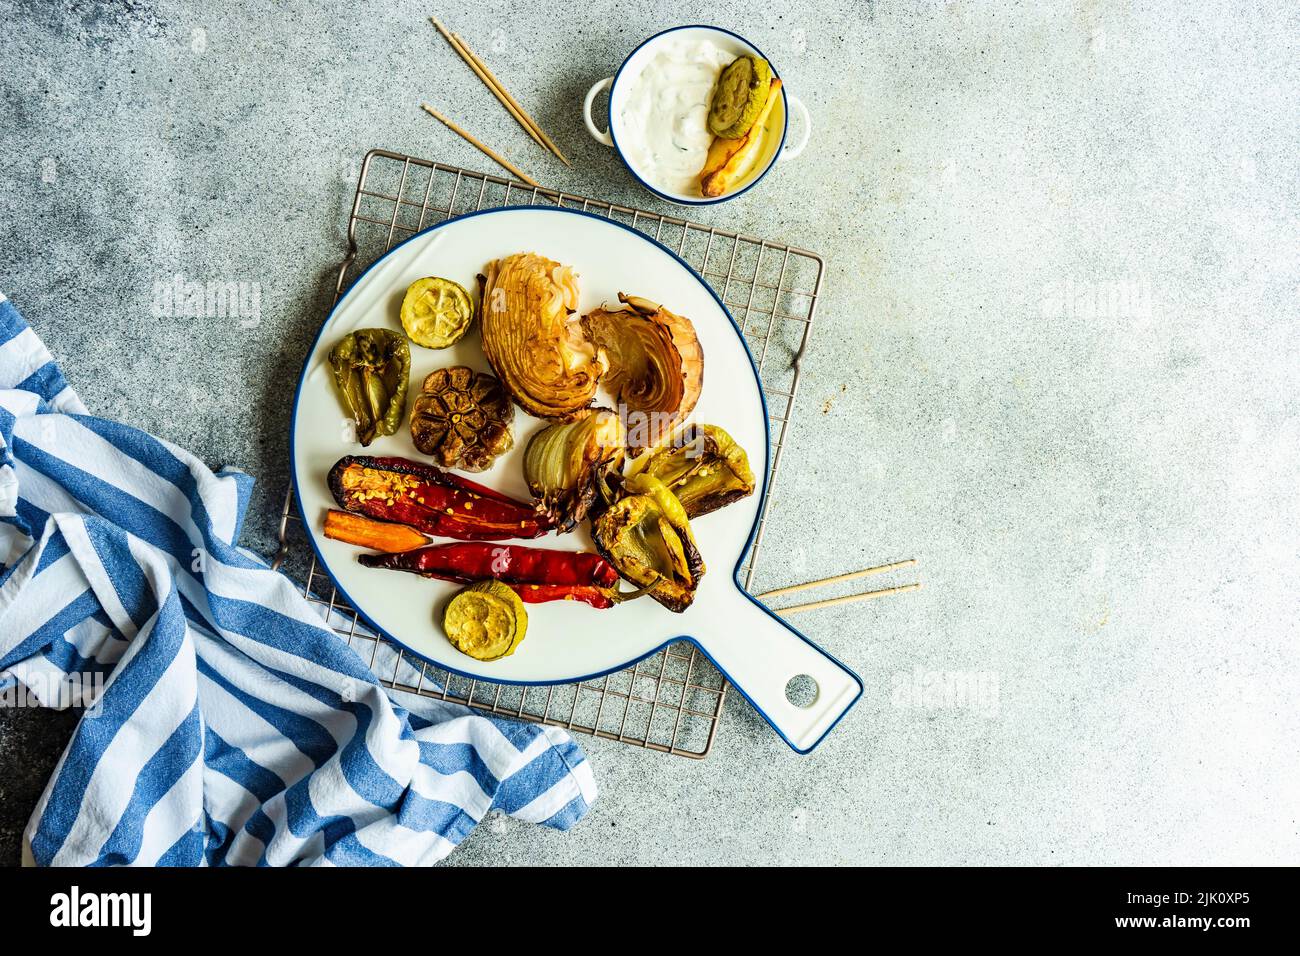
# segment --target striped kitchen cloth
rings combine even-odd
[[[235,469],[214,473],[186,451],[134,428],[88,414],[40,340],[0,294],[0,704],[88,705],[33,814],[24,836],[24,861],[41,865],[135,864],[140,865],[428,864],[446,856],[492,808],[563,831],[580,820],[597,794],[590,767],[571,737],[557,729],[478,716],[463,707],[385,692],[357,654],[326,626],[289,580],[237,543],[253,480]]]

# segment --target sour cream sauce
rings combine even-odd
[[[714,85],[722,70],[737,57],[707,39],[675,39],[665,43],[633,80],[620,113],[619,143],[630,165],[652,185],[666,192],[688,195],[700,195],[699,176],[713,138],[706,124]]]

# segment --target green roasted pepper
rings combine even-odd
[[[593,523],[593,537],[600,553],[610,561],[624,578],[644,589],[657,601],[670,610],[680,612],[690,606],[705,568],[691,531],[685,509],[663,482],[649,475],[640,474],[628,478],[622,486],[627,495],[604,511]]]
[[[345,410],[355,419],[358,442],[367,447],[378,436],[395,434],[403,421],[410,366],[410,350],[405,337],[395,331],[379,328],[364,328],[348,334],[335,345],[329,355],[329,361]]]
[[[711,512],[750,495],[755,491],[756,482],[745,452],[722,427],[711,425],[691,425],[682,430],[662,449],[654,453],[633,470],[660,479],[675,496],[692,519]]]

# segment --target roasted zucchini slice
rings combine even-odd
[[[495,660],[512,654],[525,637],[528,621],[524,603],[510,587],[496,580],[486,580],[472,584],[453,596],[444,613],[443,628],[450,642],[462,652],[480,661]]]
[[[417,345],[432,349],[446,348],[458,341],[467,331],[473,315],[472,301],[467,290],[454,281],[436,277],[427,277],[418,280],[409,287],[404,297],[400,311],[401,322],[406,333]]]

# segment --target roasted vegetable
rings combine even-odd
[[[430,546],[398,554],[361,554],[358,559],[363,566],[405,571],[428,577],[467,583],[490,578],[510,584],[611,587],[618,582],[618,573],[602,555],[589,552],[573,552],[477,542],[457,542]]]
[[[621,466],[624,456],[624,431],[619,416],[609,409],[588,409],[581,410],[573,421],[554,423],[540,430],[531,438],[525,451],[524,472],[530,492],[540,501],[540,506],[559,532],[567,532],[586,517],[599,489],[609,474]]]
[[[634,464],[632,468],[634,474],[645,474],[661,480],[680,502],[691,519],[707,514],[753,493],[756,483],[745,452],[721,427],[710,425],[690,425],[679,432],[666,446]]]
[[[632,594],[620,594],[615,587],[547,585],[524,584],[526,585],[509,585],[527,605],[557,601],[572,601],[584,603],[599,609],[607,609],[633,596]]]
[[[770,92],[759,115],[747,132],[738,138],[733,139],[718,137],[711,143],[701,175],[701,192],[704,197],[719,197],[732,189],[750,173],[761,152],[765,137],[765,126],[775,104],[780,99],[781,79],[773,77],[770,83]]]
[[[409,347],[401,334],[382,328],[364,328],[346,335],[331,350],[328,358],[344,407],[355,422],[357,438],[362,446],[367,446],[378,436],[395,434],[404,414],[410,363]]]
[[[443,627],[450,642],[465,654],[483,661],[495,660],[512,654],[526,636],[528,617],[522,600],[508,587],[495,581],[483,581],[469,586],[452,598],[444,612]]]
[[[567,418],[590,404],[606,366],[603,358],[583,337],[579,323],[571,319],[579,302],[576,277],[571,268],[532,253],[519,253],[489,263],[480,279],[481,293],[480,313],[483,350],[491,366],[514,401],[530,414],[542,418]]]
[[[633,450],[658,445],[694,408],[703,387],[704,355],[691,321],[641,297],[618,293],[622,308],[611,310],[602,307],[583,318],[583,327],[591,341],[606,354],[610,368],[603,383],[627,411],[628,444]]]
[[[759,57],[741,56],[723,69],[714,87],[708,118],[709,130],[716,136],[729,139],[735,139],[745,135],[752,127],[762,112],[769,95],[772,76],[770,64]]]
[[[611,506],[592,522],[593,537],[599,550],[625,579],[643,588],[663,606],[674,612],[684,611],[692,602],[705,567],[693,537],[685,509],[660,480],[647,475],[636,475],[625,480],[624,490],[629,494]]]
[[[617,571],[601,555],[588,552],[567,552],[516,546],[491,545],[474,542],[460,542],[427,547],[401,554],[362,554],[358,559],[364,566],[405,571],[431,578],[468,583],[489,578],[510,586],[527,604],[562,600],[579,601],[598,608],[606,608],[638,596],[643,592],[619,592]]]
[[[412,341],[425,348],[440,349],[449,347],[463,336],[471,323],[473,312],[472,301],[467,290],[456,282],[438,277],[427,277],[418,280],[408,288],[400,308],[400,318],[404,329]]]
[[[360,515],[332,509],[326,515],[323,531],[326,537],[369,548],[374,550],[392,553],[413,550],[429,543],[427,537],[410,527],[385,521],[380,521]]]
[[[395,457],[344,456],[331,468],[327,483],[339,507],[349,512],[410,526],[426,534],[465,540],[495,540],[537,537],[549,531],[549,524],[534,508],[470,480],[435,467]]]
[[[422,453],[432,456],[443,467],[479,472],[489,469],[495,458],[513,447],[514,407],[499,381],[492,375],[474,371],[464,365],[434,370],[425,378],[421,390],[412,402],[411,431],[414,444]]]

